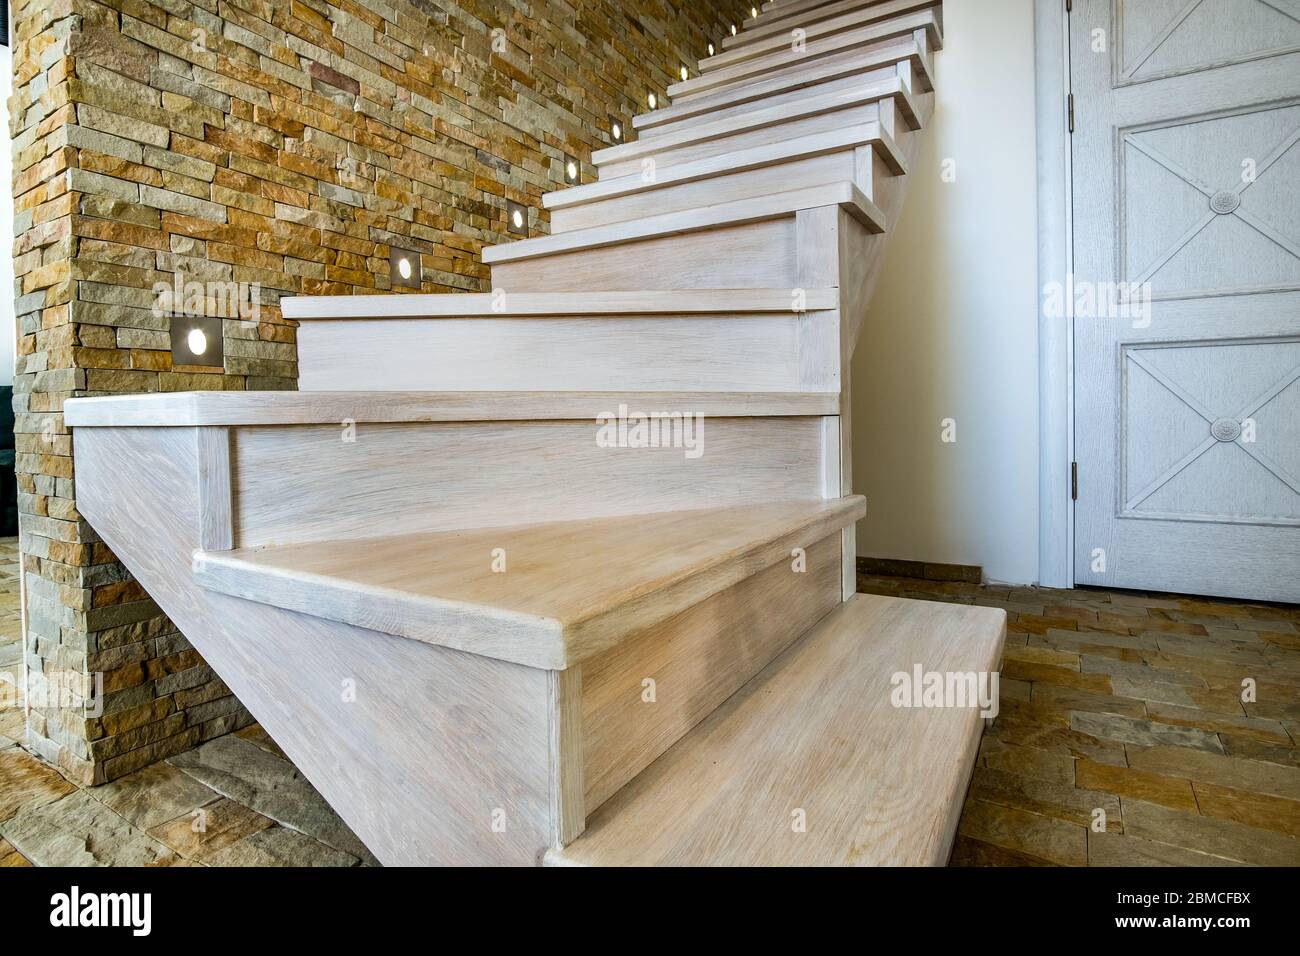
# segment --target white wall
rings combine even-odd
[[[14,234],[14,217],[12,187],[12,155],[10,146],[7,102],[12,90],[12,53],[9,47],[0,46],[0,120],[3,124],[3,132],[0,137],[6,141],[0,151],[0,236],[6,248],[0,255],[0,385],[12,384],[15,360],[16,336],[16,323],[14,311],[14,279],[12,253]]]
[[[868,497],[868,516],[858,527],[858,553],[867,556],[983,566],[990,580],[1021,583],[1038,581],[1037,507],[1037,266],[1033,36],[1033,0],[946,0],[945,50],[937,55],[937,111],[913,170],[903,215],[887,247],[885,266],[852,365],[855,491]],[[941,442],[941,422],[948,417],[956,421],[956,443]],[[942,161],[956,162],[956,182],[941,181]]]

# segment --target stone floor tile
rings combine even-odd
[[[1065,630],[1077,630],[1077,622],[1071,618],[1053,617],[1034,615],[1021,615],[1017,614],[1008,624],[1009,630],[1024,633],[1043,634],[1052,629]]]
[[[175,819],[217,799],[217,792],[170,764],[160,763],[142,769],[92,790],[95,797],[123,816],[134,825],[146,830],[158,825]]]
[[[213,801],[179,817],[149,828],[149,835],[184,858],[203,862],[215,854],[254,833],[275,826],[275,821],[229,799],[216,797]]]
[[[0,825],[25,809],[58,800],[73,792],[77,788],[53,768],[20,748],[0,749]]]
[[[1079,671],[1079,654],[1045,647],[1011,645],[1006,647],[1004,653],[1004,661],[1012,660],[1024,663],[1036,663],[1053,665],[1076,671]]]
[[[1300,866],[1300,840],[1286,835],[1232,821],[1180,812],[1150,803],[1127,799],[1122,801],[1126,835],[1168,844],[1253,865],[1276,866]]]
[[[1087,828],[1051,817],[990,803],[977,799],[968,799],[959,826],[959,833],[969,838],[1062,865],[1081,866],[1087,864]]]
[[[1293,837],[1300,837],[1300,801],[1201,782],[1193,783],[1200,812],[1204,815],[1238,822],[1259,828],[1278,831]]]
[[[1120,800],[1112,794],[1076,787],[1075,783],[1067,784],[1057,783],[1006,771],[986,768],[976,768],[968,799],[1019,809],[1088,827],[1092,824],[1094,812],[1099,809],[1105,812],[1107,829],[1119,831],[1121,827]]]
[[[1207,687],[1205,679],[1197,674],[1166,667],[1157,667],[1145,662],[1140,664],[1117,660],[1109,657],[1101,657],[1085,654],[1081,656],[1081,672],[1086,675],[1106,675],[1110,677],[1121,676],[1136,680],[1162,682],[1191,687]]]
[[[30,867],[32,864],[15,849],[7,840],[0,838],[0,867]]]
[[[1002,673],[1011,678],[1036,683],[1043,682],[1098,693],[1109,694],[1111,690],[1110,679],[1106,674],[1097,673],[1083,674],[1076,670],[1053,665],[1027,662],[1015,660],[1008,660],[1003,663]]]
[[[1127,765],[1123,744],[1076,731],[1068,727],[1050,726],[1003,721],[1000,717],[986,733],[1000,742],[1078,757],[1088,757],[1096,761],[1121,766]]]
[[[1142,867],[1161,866],[1184,867],[1230,867],[1245,865],[1238,862],[1184,848],[1137,838],[1128,834],[1102,833],[1089,832],[1088,837],[1088,865],[1102,867]]]
[[[1074,784],[1076,758],[1068,754],[1056,753],[1029,747],[1023,747],[999,741],[995,738],[986,736],[980,748],[978,765],[992,769],[1012,771],[1022,775],[1061,784]]]
[[[1163,744],[1190,747],[1216,753],[1223,753],[1223,748],[1217,734],[1194,728],[1177,726],[1116,715],[1072,712],[1070,723],[1071,730],[1127,744],[1142,746],[1153,746]]]
[[[969,837],[959,833],[954,842],[954,846],[949,865],[956,867],[1042,867],[1055,866],[1052,862]]]
[[[999,696],[1004,699],[1028,701],[1030,697],[1032,685],[1028,682],[1004,677],[999,679]]]
[[[1072,711],[1116,714],[1138,718],[1146,718],[1146,706],[1144,701],[1115,694],[1111,695],[1101,694],[1045,683],[1033,684],[1031,702],[1042,707],[1055,709],[1064,715]]]
[[[281,826],[258,831],[214,853],[205,861],[207,865],[217,867],[314,867],[318,866],[349,867],[357,864],[357,858],[319,842],[304,834]]]
[[[284,759],[289,759],[260,724],[255,723],[235,732],[235,736],[250,741],[263,749]]]
[[[1253,738],[1224,733],[1220,733],[1220,738],[1228,755],[1240,757],[1292,767],[1300,767],[1300,749],[1267,743]]]
[[[283,825],[302,832],[327,845],[354,857],[369,860],[370,855],[362,843],[339,818],[315,789],[292,764],[246,740],[231,735],[213,740],[194,750],[169,758],[168,762],[219,793],[268,817]]]
[[[1275,720],[1237,715],[1226,715],[1195,708],[1155,702],[1150,702],[1147,707],[1151,719],[1162,723],[1195,728],[1214,733],[1223,731],[1285,745],[1291,743],[1290,738],[1282,724]]]
[[[142,866],[164,864],[173,856],[171,852],[85,791],[78,791],[59,800],[28,808],[0,825],[0,834],[24,856],[38,866]]]
[[[1151,772],[1287,798],[1300,801],[1300,768],[1292,767],[1230,755],[1218,755],[1202,751],[1176,747],[1160,746],[1149,748],[1131,747],[1128,751],[1130,766]]]
[[[1143,770],[1098,763],[1084,758],[1076,762],[1076,784],[1080,787],[1114,794],[1119,797],[1145,801],[1191,813],[1199,812],[1191,782],[1187,779],[1162,775]]]

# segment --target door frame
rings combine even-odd
[[[1072,174],[1068,106],[1070,71],[1068,0],[1034,0],[1035,29],[1039,322],[1039,584],[1044,587],[1073,588],[1075,504],[1071,490],[1074,455],[1074,326],[1072,285],[1073,239]],[[1065,318],[1045,315],[1046,289],[1053,283],[1065,291]]]

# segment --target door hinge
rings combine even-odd
[[[1067,97],[1068,129],[1069,133],[1073,134],[1075,130],[1075,110],[1073,93],[1069,93]]]
[[[1078,462],[1071,462],[1071,500],[1078,501]]]

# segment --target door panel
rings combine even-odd
[[[1074,577],[1078,583],[1300,602],[1300,0],[1076,0],[1071,20],[1071,65],[1077,122],[1073,142],[1075,229],[1075,441],[1079,468]]]

